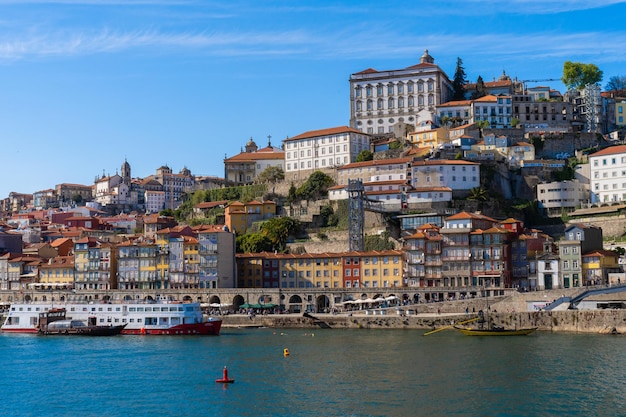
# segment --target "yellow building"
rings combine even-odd
[[[408,135],[408,140],[414,145],[420,148],[425,148],[434,149],[443,144],[449,141],[448,132],[447,128],[436,128],[428,130],[411,132]]]
[[[74,256],[59,256],[48,260],[48,262],[41,264],[39,268],[39,287],[44,289],[65,288],[74,288]]]
[[[253,223],[269,219],[276,215],[276,203],[272,201],[265,201],[261,202],[254,200],[244,204],[238,201],[228,205],[225,210],[225,224],[231,232],[243,233],[254,224]]]
[[[582,272],[586,281],[592,285],[608,284],[608,274],[613,273],[620,272],[619,255],[612,251],[602,250],[595,250],[582,255]]]
[[[238,287],[243,288],[263,288],[262,277],[263,262],[269,254],[265,253],[248,253],[246,254],[236,254],[237,272],[237,279]]]
[[[381,288],[400,287],[403,285],[402,274],[403,267],[402,260],[402,252],[395,250],[381,251],[353,252],[344,254],[344,268],[345,288],[354,288],[356,282],[358,286],[366,288]],[[354,275],[358,270],[359,278],[358,281]],[[352,265],[352,272],[348,274],[350,265]]]
[[[324,253],[288,254],[263,253],[251,254],[237,254],[238,280],[240,287],[267,288],[337,288],[379,287],[385,288],[402,286],[402,256],[400,251],[383,251]]]
[[[184,236],[183,239],[184,273],[185,273],[186,285],[190,288],[198,288],[199,284],[200,259],[199,252],[199,242],[197,238],[193,236]]]

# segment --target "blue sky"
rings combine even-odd
[[[470,82],[480,75],[488,82],[503,72],[520,79],[561,78],[564,60],[597,64],[604,73],[603,86],[612,75],[626,75],[626,50],[625,1],[588,1],[480,0],[350,1],[310,0],[297,1],[125,0],[0,0],[0,134],[3,156],[0,166],[0,199],[12,191],[29,193],[54,187],[58,182],[93,184],[95,176],[115,173],[127,158],[135,178],[154,174],[157,167],[167,163],[176,173],[186,166],[196,175],[223,176],[223,157],[237,154],[250,136],[263,147],[271,134],[273,145],[280,145],[283,138],[311,130],[349,124],[349,75],[370,67],[380,70],[404,68],[416,63],[427,48],[437,64],[452,78],[457,57],[461,57]],[[561,82],[545,83],[563,91]]]

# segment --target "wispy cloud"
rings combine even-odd
[[[419,57],[426,47],[439,56],[450,52],[461,57],[464,51],[472,50],[472,55],[486,59],[529,60],[529,64],[538,59],[575,59],[580,56],[598,62],[626,62],[626,54],[622,45],[626,44],[626,31],[566,34],[549,31],[529,34],[499,33],[462,34],[434,33],[423,35],[405,35],[383,30],[375,33],[350,28],[339,32],[315,32],[308,30],[264,31],[215,31],[168,33],[157,30],[129,31],[106,29],[95,32],[73,32],[67,31],[44,34],[25,34],[20,37],[5,35],[0,42],[0,60],[7,61],[53,57],[73,57],[85,55],[123,53],[140,51],[160,55],[192,54],[198,56],[256,57],[266,55],[289,57],[296,59],[317,59],[338,60],[372,58],[390,58],[397,59],[399,55]]]

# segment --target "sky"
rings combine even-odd
[[[116,174],[125,160],[130,163],[133,177],[147,177],[166,164],[176,173],[186,167],[195,175],[224,176],[223,157],[237,155],[251,136],[261,148],[269,142],[279,147],[284,139],[307,131],[349,125],[349,75],[371,67],[380,70],[400,69],[417,64],[425,48],[451,79],[454,75],[457,59],[461,57],[468,80],[473,83],[479,75],[488,82],[504,72],[521,80],[561,79],[564,61],[594,63],[604,72],[603,87],[611,76],[626,75],[626,1],[600,0],[539,1],[531,0],[431,0],[383,1],[281,0],[0,0],[0,194],[3,199],[11,192],[28,193],[49,189],[60,183],[92,185],[97,176]],[[528,84],[547,85],[564,92],[561,81]]]

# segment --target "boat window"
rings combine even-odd
[[[147,312],[151,312],[152,310],[152,308],[150,307],[146,307],[145,310]]]
[[[75,307],[71,307],[70,310],[71,311],[75,311]]]
[[[162,312],[166,312],[169,311],[168,307],[162,307],[161,310]]]
[[[122,310],[121,309],[120,307],[116,307],[115,310],[116,311],[118,312]]]
[[[140,318],[138,318],[137,321],[137,323],[142,323],[142,319]]]
[[[37,311],[41,311],[41,308],[38,307],[34,310]]]
[[[100,318],[99,321],[100,323],[104,323],[105,319],[104,321],[104,318]]]
[[[172,312],[178,311],[178,308],[176,307],[171,307],[170,306],[169,311],[174,311]]]
[[[185,311],[191,312],[193,311],[193,307],[191,306],[185,306]]]
[[[168,318],[166,317],[160,317],[159,320],[159,324],[162,325],[167,325],[168,321]]]
[[[181,306],[179,306],[178,309],[178,311],[184,311],[183,307]]]
[[[144,308],[142,307],[137,307],[137,311],[139,312],[143,312],[144,310]]]
[[[111,317],[108,317],[107,320],[108,323],[111,323],[112,320]]]
[[[84,312],[88,311],[87,307],[83,307],[82,310],[82,311],[86,311]]]
[[[134,323],[134,319],[132,318],[130,319],[129,320],[130,323]]]
[[[115,318],[114,322],[115,320],[115,323],[119,323],[120,319],[119,321],[119,318]]]
[[[31,311],[31,307],[29,307],[28,306],[27,311]]]
[[[126,323],[127,321],[126,317],[125,319],[124,317],[122,320],[122,323]]]
[[[158,321],[159,320],[155,317],[146,317],[145,320],[145,324],[148,325],[157,325]]]
[[[107,311],[111,312],[109,311],[112,311],[112,309],[113,308],[109,307],[108,306]]]
[[[102,312],[100,311],[103,311],[103,309],[104,308],[100,307],[99,306],[98,311]]]
[[[129,310],[131,312],[135,312],[136,310],[136,308],[134,307],[130,307]]]

